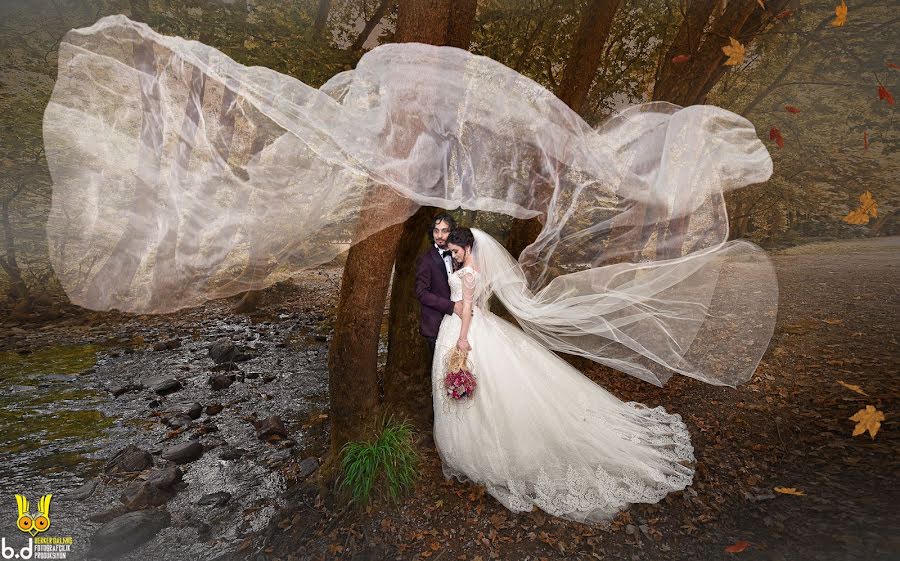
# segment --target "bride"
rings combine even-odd
[[[459,228],[450,233],[447,244],[454,258],[462,267],[450,276],[451,300],[464,302],[462,315],[446,315],[439,329],[432,371],[434,410],[434,438],[445,476],[483,484],[491,495],[512,511],[531,511],[535,505],[552,515],[581,522],[603,522],[632,503],[652,503],[692,483],[693,470],[687,465],[695,459],[687,430],[679,415],[668,414],[660,407],[651,409],[634,402],[623,403],[531,337],[487,309],[492,283],[504,277],[497,270],[513,260],[499,243],[480,229]],[[478,383],[470,402],[459,402],[448,397],[443,385],[445,357],[454,347],[467,353]],[[507,259],[500,263],[488,259],[505,255]],[[502,302],[509,290],[498,291]]]
[[[72,303],[94,310],[163,314],[245,291],[265,288],[334,258],[352,244],[409,219],[421,205],[539,219],[543,229],[516,259],[486,232],[460,230],[449,242],[463,268],[449,279],[453,299],[465,301],[465,320],[448,315],[440,329],[433,367],[435,385],[441,383],[440,357],[453,347],[468,350],[479,385],[470,403],[447,403],[439,387],[434,391],[435,437],[447,475],[480,481],[511,510],[543,509],[558,516],[587,521],[606,519],[630,502],[652,502],[691,483],[692,447],[679,416],[619,400],[580,374],[551,351],[581,356],[660,386],[676,373],[712,384],[733,386],[750,380],[773,334],[778,295],[775,273],[766,253],[750,242],[730,239],[724,193],[769,179],[773,162],[750,121],[711,104],[681,107],[659,101],[626,107],[595,128],[539,84],[496,61],[460,49],[414,43],[381,45],[317,89],[267,68],[243,66],[209,45],[160,34],[123,16],[109,16],[87,28],[71,30],[59,46],[58,78],[43,120],[44,147],[54,186],[47,236],[51,265]],[[520,330],[490,313],[486,301],[494,294],[519,324]]]

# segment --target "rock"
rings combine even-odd
[[[292,450],[288,449],[282,449],[284,450],[279,450],[271,454],[268,459],[268,463],[272,465],[279,464],[283,463],[288,460],[292,457]]]
[[[194,402],[189,405],[184,411],[184,413],[194,420],[198,419],[201,415],[203,411],[203,407],[199,402]]]
[[[120,496],[120,500],[128,510],[137,510],[149,506],[159,506],[165,503],[172,498],[176,494],[173,490],[156,486],[149,481],[134,482],[126,488]]]
[[[232,447],[225,447],[219,454],[219,458],[223,460],[234,460],[238,459],[248,452],[244,449]]]
[[[165,344],[167,349],[172,350],[180,348],[182,344],[179,338],[175,337],[166,341]]]
[[[173,466],[168,468],[157,470],[155,470],[148,475],[147,482],[148,482],[159,488],[170,488],[183,479],[183,471],[178,466]]]
[[[204,449],[201,443],[195,441],[182,443],[163,450],[161,457],[166,460],[171,461],[177,464],[189,463],[198,459],[202,456]]]
[[[628,535],[634,535],[637,529],[634,525],[628,524],[625,528],[625,533]]]
[[[113,457],[109,460],[104,468],[104,472],[138,472],[153,466],[153,460],[150,453],[137,447],[137,446],[130,444],[129,445],[115,453]]]
[[[223,491],[209,494],[202,496],[197,503],[198,505],[207,506],[223,506],[231,500],[232,496],[230,493]]]
[[[62,495],[59,500],[62,501],[80,501],[89,498],[94,492],[98,484],[98,480],[96,478],[88,481],[78,488]]]
[[[209,416],[213,416],[219,414],[225,407],[220,403],[213,403],[208,405],[205,409],[205,413]]]
[[[234,382],[234,378],[235,377],[223,374],[217,374],[219,375],[210,376],[209,381],[210,385],[213,390],[221,390],[226,388],[230,386]]]
[[[167,426],[175,428],[182,427],[187,427],[193,424],[193,421],[191,417],[184,413],[178,413],[164,417],[164,421]]]
[[[117,386],[110,389],[110,391],[115,398],[123,394],[141,390],[144,386],[141,384],[129,384],[121,386]]]
[[[313,457],[310,457],[303,460],[299,463],[297,476],[299,480],[307,477],[313,473],[319,468],[319,464],[317,459]]]
[[[144,386],[150,388],[151,390],[159,395],[165,395],[173,392],[182,389],[182,384],[175,377],[159,377],[144,382]]]
[[[248,379],[255,379],[259,378],[259,373],[255,372],[249,372],[244,376]]]
[[[278,416],[272,415],[260,421],[252,421],[256,429],[258,438],[262,440],[280,440],[287,437],[288,433],[286,427]]]
[[[155,342],[152,348],[155,351],[162,351],[167,349],[166,344],[166,343],[162,341]]]
[[[267,375],[263,377],[263,383],[268,383],[273,381],[278,377],[274,375]]]
[[[229,338],[221,338],[212,344],[209,348],[209,354],[214,363],[218,364],[234,362],[236,357],[239,352],[237,347]]]
[[[171,524],[171,518],[168,512],[164,510],[142,510],[129,512],[111,520],[96,530],[91,539],[91,550],[89,555],[104,558],[111,558],[133,550],[148,541],[164,528]]]

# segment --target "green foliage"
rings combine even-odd
[[[341,451],[341,462],[342,476],[337,490],[349,489],[354,504],[367,505],[374,496],[385,497],[397,502],[404,493],[411,490],[418,475],[419,457],[413,443],[414,430],[406,421],[398,422],[391,416],[382,426],[374,442],[364,442],[352,441],[345,444]]]

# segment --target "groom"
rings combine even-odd
[[[456,225],[454,219],[447,213],[442,213],[432,220],[428,234],[433,246],[417,259],[415,287],[416,295],[421,305],[420,332],[426,339],[430,353],[428,365],[433,358],[438,330],[444,315],[455,314],[460,315],[462,311],[462,303],[450,301],[450,289],[448,281],[450,274],[458,268],[447,246],[447,238]]]

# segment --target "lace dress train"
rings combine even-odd
[[[632,503],[655,503],[671,492],[683,489],[692,482],[694,454],[687,429],[679,415],[667,413],[662,407],[649,408],[635,402],[622,402],[545,347],[502,318],[475,307],[467,338],[473,347],[468,355],[479,384],[472,400],[458,402],[446,396],[443,386],[443,357],[456,345],[462,321],[457,315],[446,315],[439,331],[432,370],[435,440],[445,476],[482,484],[490,494],[512,511],[530,511],[536,506],[554,516],[586,523],[603,523]],[[478,281],[479,273],[468,266],[450,276],[451,300],[463,299],[463,275],[466,279],[466,291]]]

